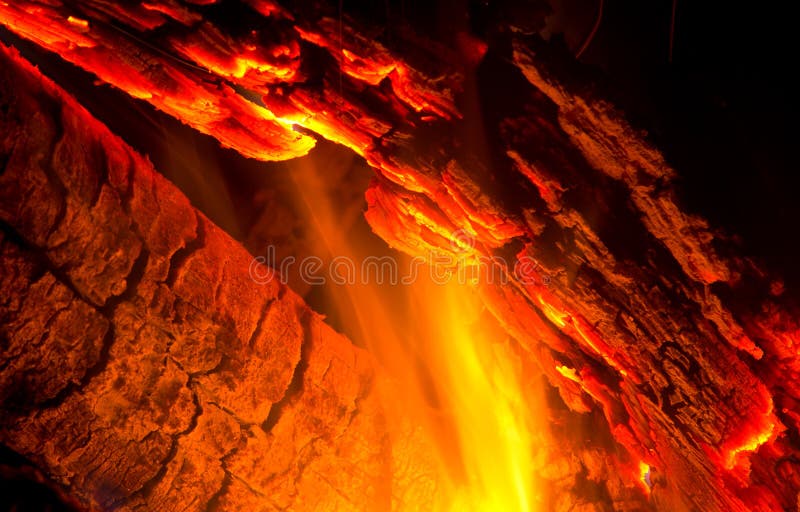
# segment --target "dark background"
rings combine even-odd
[[[796,18],[791,15],[789,2],[693,1],[679,0],[676,5],[673,57],[669,62],[669,39],[672,2],[621,0],[606,1],[602,25],[583,57],[584,61],[601,69],[623,96],[627,109],[639,124],[644,126],[681,175],[686,205],[733,234],[741,235],[746,252],[763,258],[797,288],[800,272],[796,264],[800,253],[796,230],[800,220],[800,169],[795,152],[800,133],[797,122],[798,100],[794,66],[798,63]]]

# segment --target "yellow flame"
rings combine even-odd
[[[393,434],[393,457],[402,460],[403,472],[412,474],[393,491],[394,510],[479,511],[544,511],[545,490],[536,473],[545,457],[547,423],[541,414],[543,398],[539,375],[526,374],[513,343],[492,316],[482,308],[477,286],[455,283],[435,284],[426,269],[421,269],[414,284],[390,286],[370,280],[346,286],[333,286],[333,301],[349,332],[366,346],[390,376],[391,384],[383,389],[389,425],[409,424],[418,435],[411,448],[433,460],[427,468],[423,457],[397,453],[407,444],[408,431]],[[306,159],[297,162],[292,171],[300,201],[305,205],[310,226],[314,228],[318,245],[313,252],[360,262],[375,251],[377,239],[354,240],[346,218],[315,166]],[[410,260],[396,253],[402,274]]]
[[[436,376],[435,386],[447,404],[454,423],[465,478],[448,482],[451,487],[438,499],[442,510],[508,511],[527,511],[539,509],[542,498],[535,484],[533,421],[520,377],[520,370],[508,346],[509,340],[477,311],[480,301],[470,287],[458,284],[438,285],[423,281],[415,284],[410,291],[423,307],[430,308],[428,316],[419,311],[415,318],[423,318],[433,337],[432,353],[427,361]],[[445,466],[451,461],[443,460]]]

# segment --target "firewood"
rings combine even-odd
[[[193,207],[178,189],[154,171],[150,162],[133,151],[12,50],[0,50],[0,251],[3,271],[0,275],[0,442],[26,458],[87,509],[162,510],[259,510],[336,508],[374,510],[389,507],[391,482],[391,462],[371,357],[331,329],[279,280],[254,282],[249,273],[252,256]]]

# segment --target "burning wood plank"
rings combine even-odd
[[[65,94],[9,49],[0,49],[0,153],[3,165],[0,181],[0,249],[4,269],[0,278],[3,346],[0,355],[0,437],[2,443],[33,462],[83,505],[93,509],[202,510],[313,509],[322,503],[347,509],[383,509],[390,503],[391,461],[370,358],[333,331],[294,294],[276,281],[257,286],[248,275],[251,256],[198,212],[176,188]]]
[[[292,131],[291,126],[264,108],[246,100],[217,78],[215,72],[233,77],[245,83],[254,80],[263,83],[292,79],[297,50],[297,43],[265,49],[249,41],[228,39],[214,27],[200,25],[195,33],[176,45],[176,50],[190,58],[203,58],[202,62],[212,73],[185,60],[166,57],[153,48],[142,43],[132,32],[139,30],[152,30],[165,24],[170,18],[158,10],[141,5],[135,8],[114,7],[106,2],[92,2],[81,4],[83,8],[33,2],[27,3],[0,4],[0,18],[20,34],[63,56],[76,64],[99,73],[98,77],[138,98],[148,101],[161,110],[180,119],[199,131],[216,137],[223,144],[253,158],[268,160],[280,160],[304,155],[313,145],[313,139]],[[255,47],[258,51],[246,51]]]

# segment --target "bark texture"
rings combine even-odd
[[[0,250],[3,269],[0,278],[0,442],[29,459],[85,507],[106,510],[375,510],[389,507],[392,477],[385,425],[376,396],[371,358],[334,332],[293,293],[276,281],[258,285],[249,277],[250,254],[196,211],[173,185],[14,52],[0,49]]]

